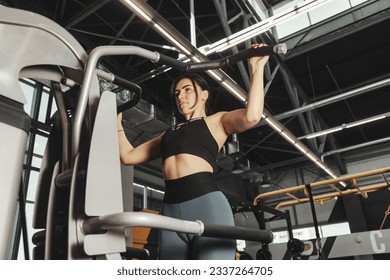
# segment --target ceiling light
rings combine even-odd
[[[222,79],[219,75],[214,72],[216,71],[211,70],[207,70],[208,73],[216,80],[220,82],[221,80],[222,82]]]
[[[315,163],[317,163],[320,159],[318,158],[313,154],[309,152],[308,153],[307,151],[306,156],[310,159]]]
[[[223,85],[233,94],[239,99],[242,101],[245,101],[246,99],[247,98],[243,97],[241,93],[240,93],[235,89],[227,82],[226,81],[222,81],[222,85]]]
[[[282,131],[281,130],[280,135],[284,138],[289,142],[294,144],[296,142],[285,132],[287,131]]]
[[[260,186],[262,188],[268,188],[272,186],[272,183],[271,178],[268,172],[267,172],[266,176],[264,179],[264,175],[263,173],[263,178],[261,183]]]
[[[267,123],[276,131],[279,133],[283,132],[282,131],[282,129],[274,122],[268,117],[267,116],[264,118]]]
[[[307,12],[330,0],[313,0],[309,1],[305,1],[298,5],[284,12],[275,15],[255,24],[248,27],[224,39],[218,41],[208,46],[205,50],[205,56],[215,52],[220,52],[227,49],[237,45],[240,43],[250,39],[267,31],[279,24],[283,23],[294,18],[298,16],[303,12]]]
[[[138,15],[139,15],[147,21],[152,21],[152,18],[150,17],[132,1],[127,0],[123,0],[125,1],[121,1],[125,4],[131,5],[129,6],[134,9]]]
[[[367,118],[357,121],[347,124],[343,124],[337,127],[332,128],[321,131],[303,136],[298,139],[303,139],[303,138],[307,139],[311,139],[317,137],[322,136],[346,129],[365,124],[369,123],[386,118],[386,117],[390,116],[390,113],[383,113],[385,114],[378,115],[373,117]]]
[[[192,53],[188,50],[181,44],[175,39],[165,30],[158,24],[157,23],[153,23],[154,27],[159,31],[169,40],[170,40],[173,45],[174,45],[183,52],[187,55],[189,55]]]
[[[390,113],[386,113],[386,114],[381,115],[369,118],[364,119],[359,121],[353,122],[344,126],[346,126],[346,128],[349,128],[364,124],[365,124],[376,121],[382,119],[386,118],[389,114]]]
[[[339,127],[338,127],[330,129],[325,130],[311,134],[305,136],[306,139],[311,139],[317,137],[322,136],[339,131],[340,131],[345,127],[341,126]]]
[[[304,154],[307,154],[307,149],[304,148],[306,147],[302,147],[303,145],[297,142],[293,145],[298,149],[298,150]]]

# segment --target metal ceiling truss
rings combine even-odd
[[[80,12],[72,18],[68,20],[69,21],[65,23],[64,26],[65,29],[69,29],[73,26],[85,19],[87,17],[94,13],[99,9],[109,2],[111,2],[111,0],[101,0],[99,1],[95,1],[90,5]],[[104,23],[110,26],[107,22]]]
[[[227,14],[226,5],[226,0],[213,0],[215,8],[216,8],[222,26],[224,30],[226,36],[229,36],[233,34],[229,25],[231,22],[228,18]],[[238,67],[241,74],[246,88],[250,88],[249,87],[250,80],[246,69],[243,62],[241,61],[239,62],[238,63]],[[239,51],[237,46],[235,46],[231,49],[233,53],[238,53]],[[242,16],[243,11],[242,13],[241,11],[237,16]],[[247,41],[246,43],[246,47],[249,47],[249,43]]]

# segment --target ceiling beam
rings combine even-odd
[[[275,119],[279,120],[295,116],[299,114],[313,110],[337,102],[353,97],[375,90],[381,88],[385,87],[390,85],[390,78],[385,78],[383,79],[357,88],[320,101],[314,102],[286,112],[279,114],[274,116]],[[266,124],[263,120],[257,125],[262,125]]]
[[[99,1],[95,1],[90,5],[84,9],[79,13],[68,21],[68,22],[64,24],[65,29],[69,29],[73,26],[81,21],[90,15],[94,13],[99,9],[108,3],[112,1],[110,0],[103,0]]]
[[[221,24],[224,30],[226,36],[228,36],[232,35],[232,33],[227,16],[227,14],[225,0],[222,0],[222,3],[220,2],[221,0],[213,0],[215,8],[216,8]],[[237,65],[238,67],[246,88],[249,88],[250,80],[249,82],[249,77],[246,69],[242,61],[239,61]],[[231,49],[233,53],[238,53],[239,51],[237,46],[235,46]],[[240,15],[243,12],[241,11]]]

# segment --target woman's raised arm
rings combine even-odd
[[[250,68],[251,74],[251,82],[248,94],[246,108],[234,110],[223,115],[221,119],[222,124],[228,134],[239,133],[247,130],[255,126],[260,120],[263,112],[264,106],[264,67],[268,60],[269,56],[264,56],[260,57],[253,57],[249,59]],[[261,43],[251,46],[255,48],[263,46]]]

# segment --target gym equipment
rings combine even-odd
[[[367,231],[335,236],[321,238],[321,244],[323,244],[322,254],[325,260],[349,259],[355,258],[358,256],[363,259],[368,259],[370,255],[376,255],[381,254],[386,256],[377,259],[388,259],[388,255],[390,252],[389,240],[390,236],[390,229],[383,229],[381,230],[377,230]],[[308,248],[302,252],[298,253],[302,249],[301,245],[295,244],[290,241],[286,243],[270,244],[268,253],[272,255],[272,260],[281,260],[292,259],[295,252],[297,259],[308,260],[318,260],[319,250],[316,239],[312,239],[303,241],[304,246]],[[260,254],[264,251],[258,246],[246,247],[245,251],[252,256],[255,256],[259,259],[266,259]],[[296,245],[298,247],[292,247]]]
[[[289,240],[287,244],[287,249],[294,258],[299,257],[304,250],[304,243],[297,239],[293,238],[291,223],[287,209],[284,213],[280,210],[285,207],[296,205],[303,203],[310,203],[313,222],[316,234],[316,240],[312,243],[317,247],[316,252],[320,260],[326,258],[323,249],[322,240],[319,233],[316,213],[314,203],[321,205],[326,201],[335,198],[355,194],[360,195],[364,198],[368,197],[369,193],[390,187],[389,182],[385,174],[390,172],[390,167],[378,169],[359,173],[344,175],[334,179],[330,179],[278,190],[260,194],[253,200],[253,208],[257,217],[261,228],[265,228],[265,223],[264,212],[272,213],[276,216],[286,219],[289,236]],[[278,204],[273,208],[265,205],[264,199],[269,197],[282,195],[288,196],[287,200]],[[378,183],[368,186],[359,186],[358,179],[373,179],[378,182],[379,178],[384,182]],[[349,187],[344,189],[337,187],[336,183],[347,182]],[[266,245],[257,252],[261,258],[263,250],[269,250],[268,246]],[[323,193],[314,195],[312,190],[322,188]],[[385,220],[388,212],[386,210],[384,219],[378,229],[382,229]],[[345,256],[345,253],[338,252],[332,256]],[[300,191],[304,193],[305,197],[300,197],[296,194]],[[346,252],[353,250],[350,247]],[[388,252],[387,247],[385,252]],[[369,252],[376,252],[374,250]]]
[[[0,225],[2,232],[0,239],[0,259],[10,259],[10,248],[24,154],[29,130],[29,118],[23,110],[25,99],[19,83],[20,78],[35,79],[51,87],[58,107],[42,163],[38,186],[33,225],[38,231],[33,238],[35,259],[121,259],[120,253],[126,251],[126,228],[134,226],[150,226],[170,230],[214,237],[247,239],[267,243],[271,242],[273,237],[271,231],[203,224],[201,221],[184,221],[147,213],[124,212],[121,174],[116,126],[116,114],[135,105],[140,98],[141,90],[137,85],[97,68],[98,61],[102,56],[117,55],[135,55],[185,71],[200,71],[219,68],[252,56],[285,52],[285,45],[281,45],[252,49],[215,62],[193,63],[184,63],[155,52],[132,46],[104,46],[96,48],[88,55],[77,41],[63,28],[45,17],[25,11],[0,6],[0,37],[8,40],[2,40],[0,48],[0,135],[0,176],[2,180],[0,191]],[[100,94],[99,77],[135,93],[135,98],[118,108],[115,94],[106,90]]]

